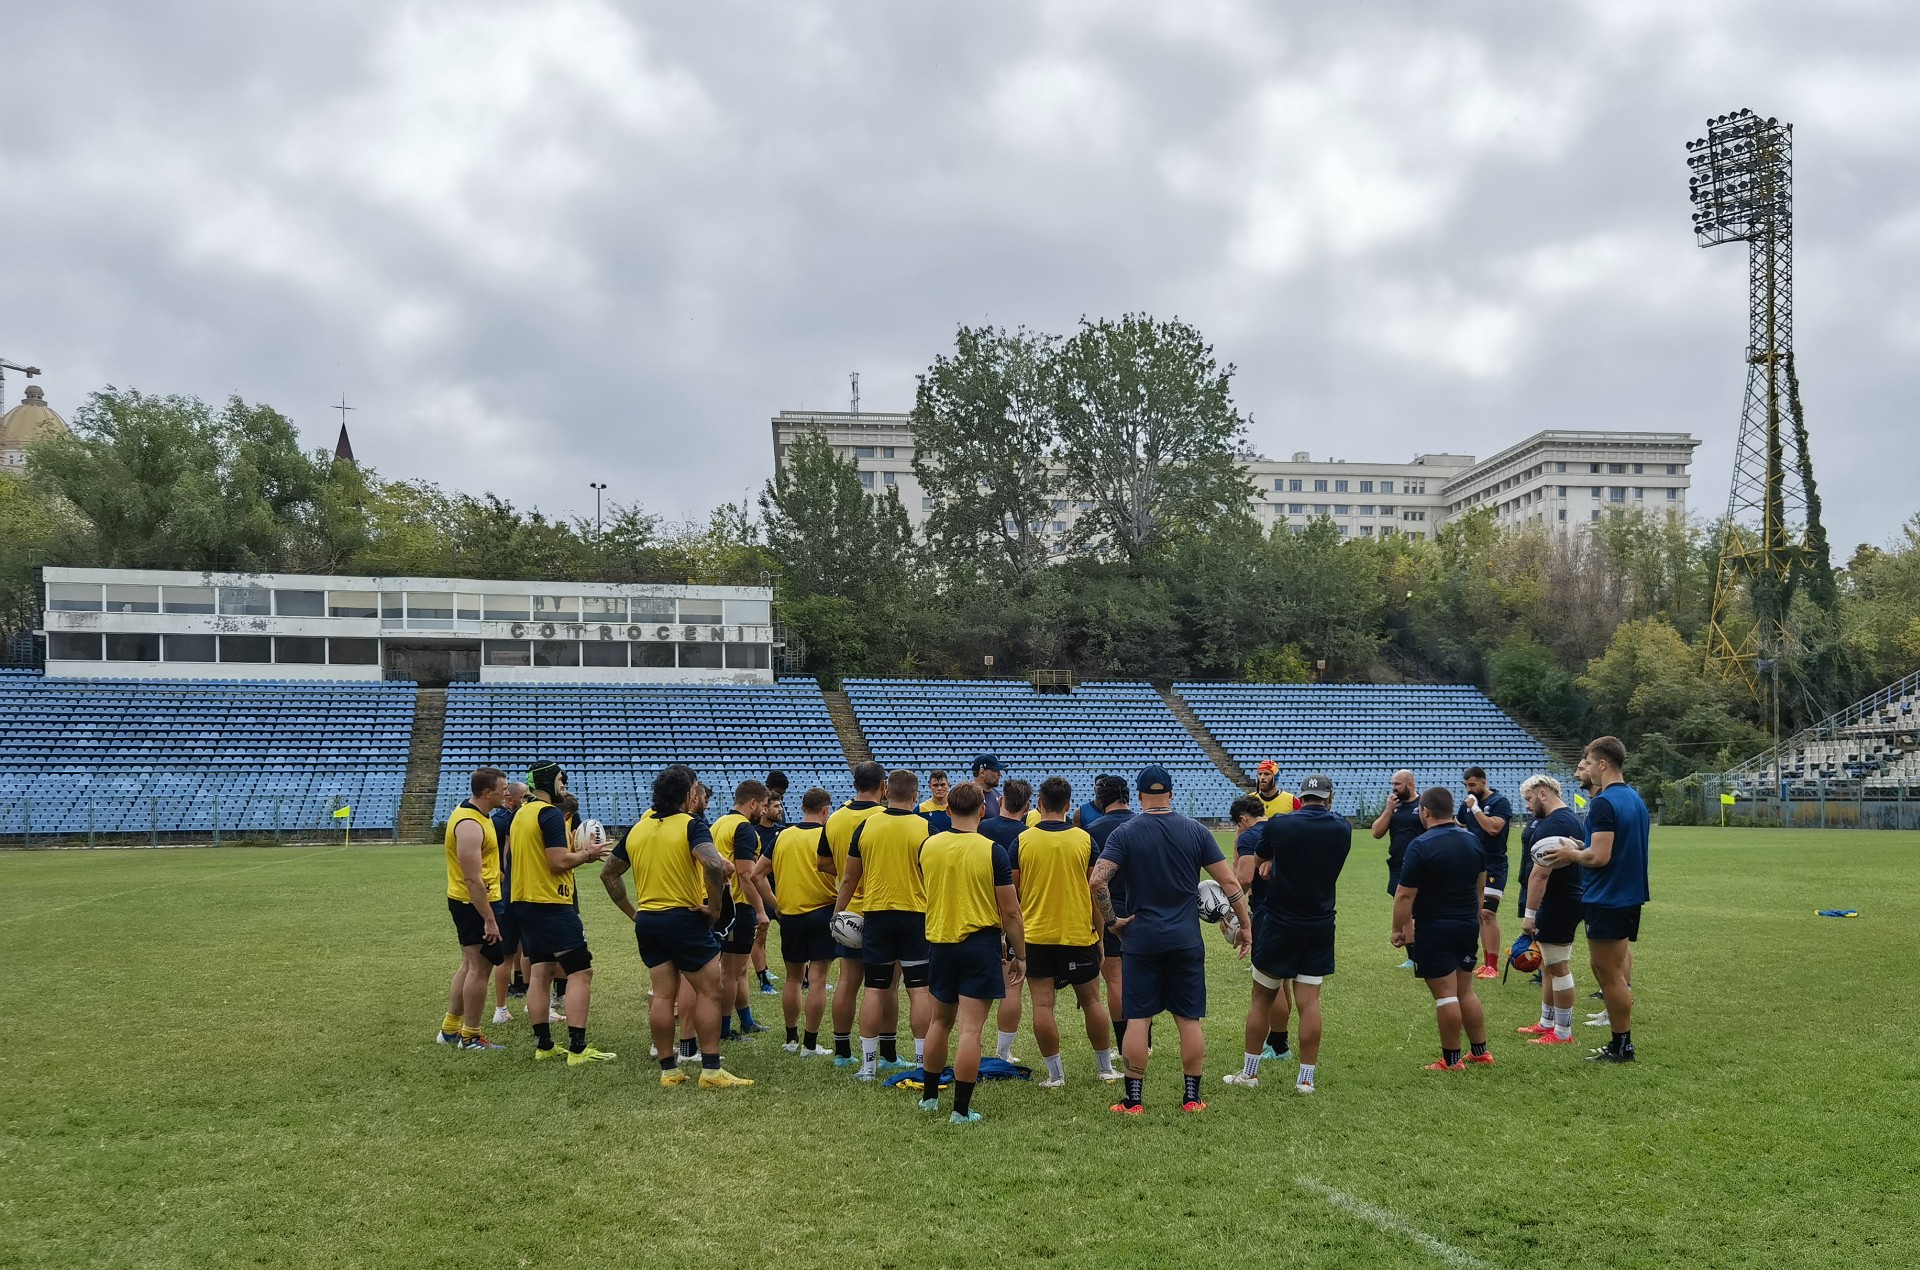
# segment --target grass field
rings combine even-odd
[[[1436,1052],[1428,994],[1395,966],[1378,844],[1358,847],[1342,887],[1339,975],[1329,981],[1319,1094],[1298,1098],[1280,1070],[1257,1092],[1218,1083],[1238,1062],[1246,973],[1213,938],[1206,1114],[1183,1117],[1170,1028],[1153,1061],[1144,1120],[1111,1117],[1075,1014],[1063,1010],[1071,1086],[983,1085],[980,1124],[958,1129],[917,1115],[911,1094],[856,1085],[847,1073],[780,1053],[777,1033],[729,1050],[728,1067],[761,1083],[738,1094],[659,1089],[645,1049],[643,974],[620,916],[588,880],[584,910],[598,960],[592,1038],[622,1058],[599,1068],[535,1067],[524,1022],[489,1030],[509,1052],[465,1055],[430,1043],[454,959],[437,847],[0,853],[0,1003],[0,1264],[458,1266],[599,1264],[836,1266],[1073,1265],[1855,1266],[1920,1264],[1920,1059],[1912,1004],[1920,910],[1920,834],[1659,829],[1654,893],[1636,963],[1638,1065],[1604,1070],[1512,1037],[1537,1004],[1521,976],[1485,988],[1498,1066],[1450,1077],[1418,1071]],[[1814,918],[1826,906],[1858,907],[1857,921]],[[1016,1050],[1037,1066],[1030,1032]]]

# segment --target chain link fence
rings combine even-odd
[[[354,840],[393,841],[397,816],[391,807],[355,806],[339,798],[322,800],[296,795],[212,796],[186,801],[156,796],[109,801],[42,796],[22,798],[0,810],[0,846],[35,848],[204,844],[219,845],[299,843],[343,843]]]
[[[1750,780],[1731,780],[1722,775],[1702,774],[1666,784],[1662,792],[1659,811],[1660,823],[1676,825],[1725,825],[1729,827],[1920,830],[1920,786],[1852,780],[1797,781],[1763,788]]]

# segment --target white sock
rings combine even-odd
[[[878,1049],[878,1038],[869,1038],[862,1036],[860,1040],[862,1063],[861,1071],[871,1073],[877,1069]]]
[[[1557,1037],[1564,1039],[1571,1035],[1572,1019],[1572,1007],[1566,1008],[1555,1008],[1553,1023]]]
[[[1113,1069],[1113,1057],[1114,1051],[1109,1049],[1095,1051],[1096,1067],[1098,1073],[1105,1074],[1110,1073]]]
[[[1056,1081],[1064,1080],[1064,1067],[1062,1055],[1056,1054],[1051,1056],[1043,1056],[1043,1060],[1046,1066],[1049,1078]]]
[[[1258,1077],[1261,1057],[1258,1052],[1244,1053],[1243,1075],[1249,1077]]]
[[[1316,1064],[1301,1063],[1299,1067],[1298,1083],[1313,1085],[1315,1076]]]
[[[925,1054],[925,1042],[924,1038],[916,1038],[914,1042],[914,1048],[915,1058],[917,1063],[923,1063]]]
[[[998,1031],[997,1036],[997,1057],[1004,1061],[1010,1061],[1012,1057],[1012,1048],[1018,1033],[1012,1032]]]
[[[1543,1003],[1541,1008],[1540,1027],[1548,1027],[1553,1026],[1555,1009],[1550,1005]]]

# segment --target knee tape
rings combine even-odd
[[[1544,964],[1551,966],[1571,961],[1572,944],[1561,945],[1541,943],[1540,948]]]
[[[583,945],[558,953],[554,959],[562,970],[569,975],[588,970],[593,963],[589,947]]]
[[[864,983],[866,987],[878,989],[892,988],[894,984],[895,968],[894,963],[867,965],[864,972]]]
[[[1434,1003],[1437,1010],[1442,1009],[1449,1005],[1456,1005],[1460,999],[1456,996],[1450,996],[1436,999]]]
[[[1296,975],[1295,979],[1296,985],[1315,986],[1320,986],[1324,981],[1324,977],[1315,975]]]
[[[1265,974],[1255,966],[1252,970],[1252,978],[1255,983],[1264,988],[1277,991],[1281,988],[1284,981]]]
[[[910,989],[927,987],[930,979],[930,963],[926,961],[901,962],[902,976],[905,986]]]
[[[1555,975],[1551,981],[1552,989],[1557,992],[1574,990],[1575,980],[1571,974]]]

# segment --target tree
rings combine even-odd
[[[942,564],[950,569],[968,566],[1025,577],[1046,566],[1049,554],[1038,529],[1049,516],[1055,476],[1048,470],[1054,445],[1054,361],[1059,343],[1057,337],[995,328],[959,328],[952,356],[940,355],[919,379],[912,416],[915,449],[912,466],[923,492],[934,501],[925,531]]]
[[[1576,684],[1591,700],[1593,730],[1618,735],[1630,749],[1628,780],[1652,797],[1664,779],[1724,767],[1765,748],[1768,737],[1739,718],[1734,709],[1734,688],[1705,674],[1700,652],[1688,646],[1676,630],[1660,617],[1621,624],[1604,655],[1594,660]]]
[[[1111,553],[1136,567],[1172,540],[1205,529],[1226,514],[1243,513],[1252,491],[1235,457],[1245,426],[1230,397],[1232,366],[1220,367],[1196,328],[1178,321],[1158,322],[1144,315],[1128,315],[1117,321],[1082,321],[1079,331],[1062,345],[1056,360],[1055,407],[1063,483],[1072,496],[1091,504],[1076,523],[1072,542],[1080,548]]]
[[[38,481],[0,476],[0,636],[12,636],[31,630],[39,614],[41,598],[35,572],[39,565],[56,561],[62,545],[81,539],[88,528],[73,507]]]

